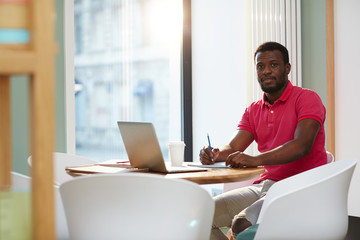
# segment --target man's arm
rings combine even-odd
[[[235,167],[253,167],[265,165],[276,165],[288,163],[296,160],[309,154],[310,153],[318,132],[320,128],[320,123],[313,119],[304,119],[298,122],[294,135],[294,139],[274,149],[260,154],[256,156],[250,156],[239,151],[234,152],[228,156],[226,160],[226,164]]]
[[[201,163],[204,164],[212,164],[216,162],[226,161],[227,157],[232,153],[239,151],[241,152],[245,150],[251,143],[254,139],[254,138],[251,132],[244,130],[238,130],[236,131],[235,131],[229,143],[219,148],[215,148],[210,152],[209,148],[205,145],[201,150],[199,155]],[[213,157],[214,161],[215,162],[212,162],[211,157]]]

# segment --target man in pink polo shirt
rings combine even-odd
[[[215,197],[216,206],[211,239],[228,239],[219,228],[224,227],[231,227],[231,233],[234,238],[243,230],[256,223],[267,190],[277,181],[322,165],[326,163],[325,137],[324,124],[326,111],[319,96],[313,91],[292,85],[288,78],[291,67],[287,49],[279,43],[273,42],[266,42],[258,47],[254,55],[258,81],[264,93],[263,99],[252,103],[245,111],[234,135],[229,143],[219,148],[213,148],[211,152],[206,145],[200,152],[200,161],[204,164],[211,164],[216,161],[225,161],[227,165],[237,168],[248,167],[264,166],[266,170],[251,186],[227,192]],[[253,156],[248,155],[242,152],[255,140],[260,154]]]

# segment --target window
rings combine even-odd
[[[75,137],[77,146],[75,153],[91,157],[97,156],[98,160],[126,157],[116,124],[118,120],[149,121],[154,123],[164,156],[167,157],[168,141],[183,139],[187,145],[185,152],[185,159],[198,161],[199,149],[206,144],[206,133],[209,133],[214,146],[219,146],[228,141],[238,122],[244,109],[249,102],[253,79],[252,70],[251,31],[249,20],[251,11],[250,1],[229,0],[225,4],[218,0],[111,0],[105,1],[75,0],[73,7],[66,7],[71,1],[65,1],[65,7],[75,21],[64,26],[73,26],[66,32],[74,32],[74,39],[68,36],[66,49],[70,52],[67,58],[67,69],[74,69],[74,75],[67,73],[69,94],[66,99],[74,98],[72,82],[75,78],[76,99],[67,103],[68,114],[67,133],[68,152],[75,152]],[[182,3],[184,7],[184,32],[182,32]],[[184,41],[182,50],[180,38],[183,33]],[[97,19],[103,19],[103,24],[96,24]],[[209,116],[209,108],[217,112]],[[73,52],[69,43],[75,45]],[[103,15],[94,17],[94,13]],[[69,15],[64,21],[70,21]],[[226,103],[231,103],[230,110]],[[181,60],[181,49],[184,55]],[[184,85],[180,82],[184,77]],[[76,110],[72,109],[76,102]],[[101,25],[103,30],[98,30]]]
[[[153,122],[155,127],[162,151],[166,161],[168,157],[168,141],[181,139],[181,59],[180,55],[182,31],[182,0],[111,0],[107,1],[91,0],[75,0],[73,8],[74,23],[74,56],[73,77],[75,81],[75,132],[76,154],[86,156],[101,161],[116,158],[127,158],[117,125],[117,121],[140,121]]]

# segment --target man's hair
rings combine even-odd
[[[283,57],[284,63],[285,64],[289,63],[289,56],[287,48],[280,44],[281,43],[273,42],[265,42],[259,46],[255,52],[254,56],[254,60],[255,60],[257,53],[266,51],[270,51],[279,50],[281,53]]]

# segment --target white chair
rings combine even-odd
[[[334,156],[331,152],[327,151],[326,154],[327,152],[327,163],[330,163],[335,161]]]
[[[82,176],[66,182],[59,187],[64,206],[71,239],[75,240],[80,239],[93,240],[104,239],[145,239],[150,240],[173,239],[190,240],[209,239],[214,211],[214,202],[209,193],[198,185],[189,181],[177,179],[169,179],[155,174],[135,173],[125,173],[121,174],[97,174],[89,176]]]
[[[65,170],[66,166],[88,165],[96,163],[97,161],[87,158],[80,156],[64,153],[54,152],[53,158],[54,162],[54,179],[55,203],[56,231],[57,239],[62,240],[69,239],[69,234],[64,210],[62,202],[59,191],[59,185],[69,180],[73,179],[73,177],[67,174]],[[29,156],[27,160],[30,168],[32,164],[32,156]]]
[[[254,178],[246,181],[230,183],[225,183],[223,187],[223,192],[226,192],[235,189],[248,186],[252,184],[258,177],[256,177]],[[335,162],[334,161],[334,157],[332,153],[328,151],[327,152],[327,163]]]
[[[328,240],[335,239],[344,239],[346,235],[348,224],[347,199],[349,186],[353,172],[357,162],[355,159],[337,161],[302,173],[288,178],[278,182],[273,185],[268,192],[264,202],[257,222],[259,225],[254,238],[263,240],[272,239],[280,240],[285,239],[300,240],[309,239],[319,240],[324,239]]]
[[[12,190],[29,191],[31,190],[31,177],[30,177],[26,175],[15,172],[12,171],[11,174],[12,186]]]
[[[66,173],[65,168],[69,166],[75,166],[88,165],[98,163],[95,160],[71,154],[66,153],[54,152],[54,181],[56,185],[59,185],[68,180],[73,179],[73,177]],[[29,156],[29,157],[27,161],[30,167],[32,163],[32,156]]]
[[[64,211],[61,198],[60,196],[59,187],[56,185],[54,185],[55,197],[55,211],[56,233],[56,239],[59,240],[65,240],[69,239],[69,235],[66,220]],[[31,177],[15,172],[11,172],[12,180],[12,190],[21,191],[31,191]]]
[[[66,240],[70,239],[69,236],[69,232],[66,219],[65,213],[61,197],[59,187],[60,186],[54,185],[55,197],[55,210],[56,230],[56,239],[59,240]]]

